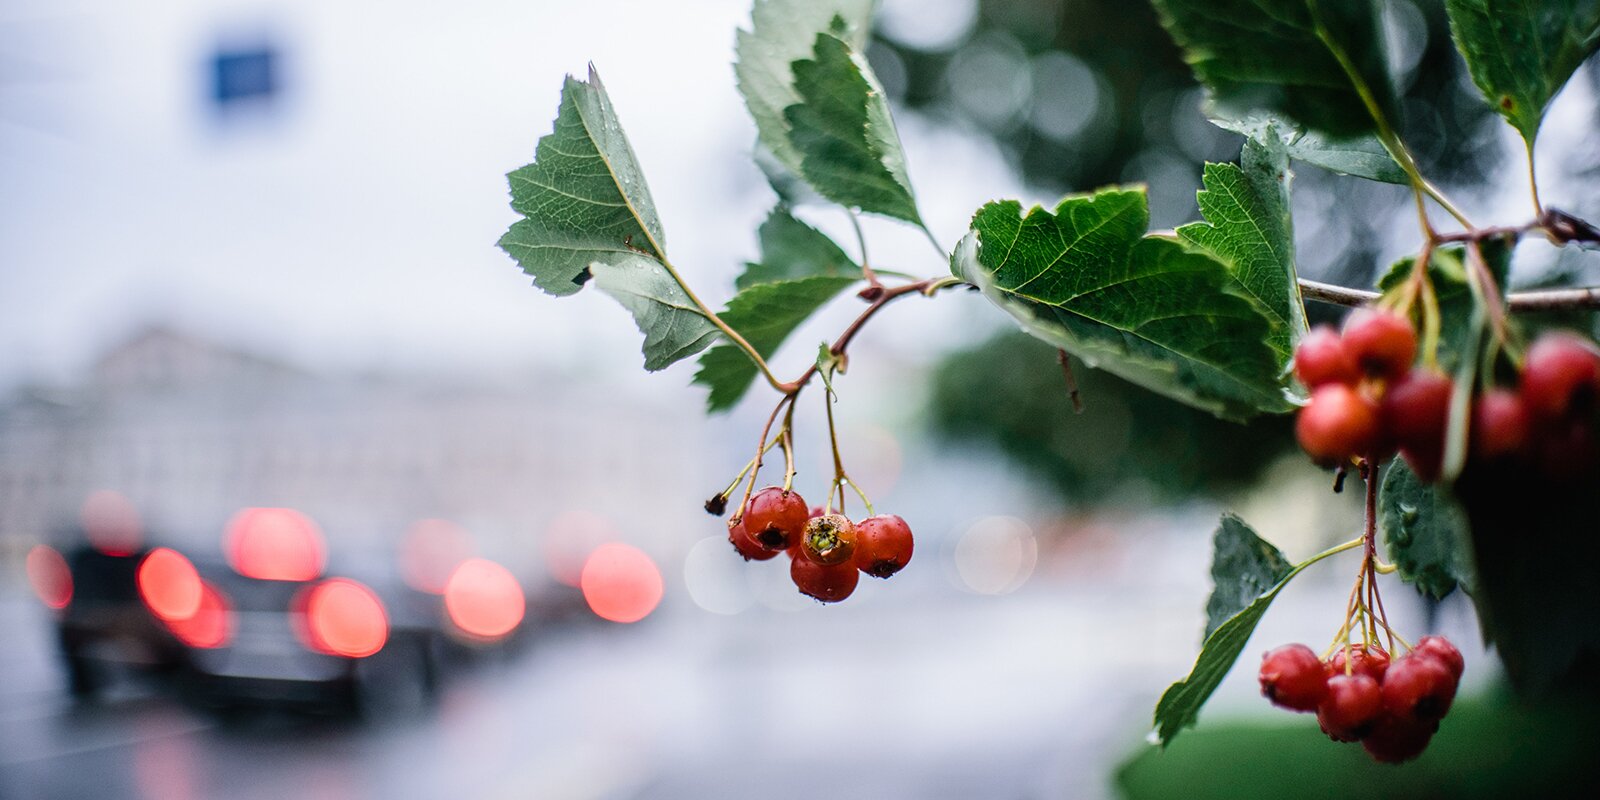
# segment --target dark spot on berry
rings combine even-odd
[[[765,529],[757,533],[755,537],[760,543],[770,549],[778,549],[784,546],[786,542],[786,538],[783,531],[774,526]]]

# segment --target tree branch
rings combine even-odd
[[[1540,290],[1512,293],[1507,298],[1511,312],[1534,312],[1579,309],[1600,310],[1600,287],[1584,287],[1580,288]],[[1299,282],[1303,296],[1307,299],[1334,305],[1357,306],[1371,302],[1379,296],[1379,292],[1350,288],[1302,278]]]

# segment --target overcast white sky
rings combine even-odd
[[[772,197],[746,156],[754,131],[734,88],[730,66],[734,27],[747,24],[748,0],[673,2],[478,0],[445,4],[391,0],[257,2],[182,0],[113,4],[76,0],[13,0],[0,15],[0,239],[0,382],[68,378],[102,347],[147,321],[163,321],[322,367],[511,367],[592,358],[607,370],[638,369],[638,336],[624,312],[599,295],[557,300],[538,293],[493,242],[514,218],[503,173],[528,161],[554,115],[563,74],[598,65],[650,181],[674,257],[711,298],[723,299],[740,260],[755,256],[754,232]],[[951,247],[978,203],[1021,190],[990,145],[910,119],[901,119],[915,184],[935,232]],[[269,119],[217,120],[207,102],[207,60],[216,43],[266,34],[284,49],[285,86],[280,113]],[[888,344],[961,339],[952,320],[998,319],[961,301],[927,305],[881,335]],[[886,222],[873,225],[874,259],[929,274],[942,267],[921,237]],[[818,209],[810,218],[843,234],[838,213]]]

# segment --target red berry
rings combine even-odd
[[[1388,379],[1398,378],[1409,370],[1417,348],[1416,335],[1408,319],[1392,312],[1370,308],[1361,308],[1351,313],[1344,326],[1343,341],[1346,350],[1359,368],[1367,374]]]
[[[1520,394],[1504,389],[1492,389],[1481,396],[1474,405],[1471,429],[1471,452],[1474,458],[1484,460],[1496,460],[1517,455],[1528,445],[1530,422]]]
[[[1348,675],[1341,673],[1327,679],[1327,695],[1317,708],[1317,719],[1323,731],[1336,741],[1356,741],[1368,733],[1384,710],[1379,682],[1367,674],[1357,673]]]
[[[1415,758],[1425,750],[1439,723],[1405,719],[1390,713],[1383,713],[1362,741],[1364,749],[1378,762],[1397,764]]]
[[[787,491],[777,486],[769,486],[758,491],[750,500],[742,520],[750,537],[763,547],[774,552],[783,550],[798,542],[809,516],[809,508],[798,492]]]
[[[1326,384],[1337,383],[1352,385],[1360,378],[1359,370],[1338,333],[1329,325],[1318,325],[1310,330],[1297,346],[1294,355],[1294,368],[1296,376],[1310,390]]]
[[[870,517],[856,524],[857,545],[853,561],[859,570],[877,578],[888,578],[905,567],[911,559],[914,549],[914,540],[908,524],[898,515],[883,514]]]
[[[748,536],[743,521],[729,523],[729,541],[737,552],[747,561],[763,561],[774,557],[777,553],[762,547]]]
[[[1446,666],[1458,681],[1464,671],[1464,659],[1460,651],[1444,637],[1429,635],[1419,640],[1412,654],[1430,656],[1438,660]]]
[[[1385,708],[1393,715],[1404,720],[1435,722],[1446,714],[1454,697],[1458,681],[1450,666],[1438,658],[1427,655],[1418,656],[1414,653],[1395,660],[1386,673],[1382,686],[1382,695]]]
[[[1297,439],[1302,447],[1315,461],[1331,464],[1367,454],[1378,442],[1381,431],[1376,406],[1350,387],[1339,384],[1327,384],[1315,390],[1309,404],[1300,411],[1296,424]]]
[[[1428,481],[1436,480],[1442,463],[1450,400],[1453,390],[1453,381],[1442,374],[1430,372],[1413,372],[1389,386],[1383,400],[1381,413],[1386,434],[1400,450],[1417,475]]]
[[[825,603],[841,602],[852,594],[859,582],[859,572],[849,563],[822,565],[804,557],[794,557],[791,562],[791,578],[800,592]]]
[[[1289,644],[1274,649],[1264,654],[1259,676],[1262,693],[1275,705],[1297,711],[1305,712],[1314,711],[1328,694],[1328,683],[1322,662],[1310,648],[1302,644]]]
[[[843,514],[828,514],[808,520],[800,540],[800,553],[817,564],[826,565],[842,564],[850,561],[857,547],[857,533],[854,525]]]
[[[1390,663],[1390,657],[1385,651],[1375,645],[1357,644],[1348,649],[1349,674],[1364,674],[1381,683]],[[1347,650],[1341,647],[1332,654],[1327,663],[1327,673],[1330,678],[1340,674],[1346,674]]]
[[[1592,412],[1600,398],[1600,359],[1590,343],[1575,335],[1566,333],[1549,333],[1538,338],[1528,351],[1521,380],[1521,391],[1531,417],[1537,422],[1556,422]]]
[[[824,506],[811,506],[809,513],[809,518],[815,518],[823,516],[825,512]]]

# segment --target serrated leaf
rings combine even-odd
[[[1364,88],[1391,125],[1398,125],[1392,83],[1386,67],[1383,37],[1376,3],[1366,0],[1154,0],[1163,24],[1181,48],[1197,79],[1206,87],[1214,104],[1226,115],[1236,117],[1260,110],[1277,112],[1307,128],[1339,138],[1374,131],[1375,122],[1360,92]],[[1341,54],[1351,70],[1341,65]]]
[[[1294,567],[1276,547],[1262,539],[1237,515],[1225,512],[1213,537],[1213,555],[1211,572],[1214,588],[1206,606],[1207,620],[1204,636],[1209,637],[1215,630],[1281,581]]]
[[[758,234],[762,255],[760,263],[748,263],[745,270],[736,280],[736,286],[741,290],[758,284],[817,276],[845,276],[860,278],[861,270],[841,248],[824,234],[795,218],[781,207],[774,209],[761,226]]]
[[[588,279],[590,264],[597,261],[619,263],[640,252],[665,258],[662,229],[645,180],[597,73],[590,67],[588,83],[567,77],[553,132],[539,140],[534,162],[509,173],[513,209],[524,215],[500,240],[498,245],[514,257],[539,288],[553,295],[575,294]]]
[[[1252,141],[1245,142],[1239,167],[1231,164],[1205,164],[1203,176],[1204,189],[1197,193],[1198,206],[1206,221],[1188,224],[1177,229],[1179,238],[1209,252],[1225,263],[1248,293],[1266,310],[1274,327],[1268,340],[1285,364],[1292,355],[1292,345],[1307,328],[1298,283],[1288,196],[1289,175],[1286,155],[1281,151],[1272,151]]]
[[[657,371],[705,349],[720,335],[718,329],[698,310],[679,284],[657,260],[640,254],[628,253],[606,261],[596,261],[590,266],[596,286],[614,298],[630,311],[645,339],[642,350],[647,370]]]
[[[827,32],[816,35],[812,58],[793,62],[794,86],[802,101],[786,108],[783,115],[790,128],[789,139],[800,157],[799,173],[823,196],[841,205],[922,224],[907,175],[903,151],[882,89],[864,58],[845,41]]]
[[[1158,393],[1228,418],[1242,419],[1263,411],[1282,412],[1292,409],[1282,389],[1280,355],[1269,343],[1272,321],[1219,260],[1169,237],[1142,237],[1149,220],[1144,189],[1111,189],[1063,198],[1053,213],[1035,205],[1024,218],[1020,202],[989,202],[975,214],[971,230],[952,255],[952,272],[977,286],[1031,334],[1085,361]]]
[[[1591,54],[1600,48],[1600,4],[1592,0],[1445,0],[1452,35],[1474,81],[1491,107],[1508,120],[1531,146],[1549,104],[1579,66]]]
[[[791,332],[823,305],[856,281],[858,277],[815,276],[797,280],[758,284],[745,289],[733,297],[719,317],[740,334],[764,357],[770,356]],[[743,351],[731,344],[721,344],[707,352],[702,358],[693,382],[709,388],[708,411],[726,410],[736,404],[759,374],[757,367]]]
[[[1422,481],[1403,461],[1395,460],[1382,481],[1379,498],[1380,521],[1389,560],[1397,566],[1400,576],[1423,593],[1435,598],[1444,598],[1459,585],[1471,592],[1472,574],[1466,515],[1440,487]]]
[[[875,0],[756,0],[753,6],[751,30],[737,32],[735,72],[738,88],[756,124],[759,142],[779,165],[793,175],[801,175],[801,155],[790,142],[785,109],[803,100],[795,88],[792,62],[812,56],[816,34],[833,30],[856,51],[864,48],[868,40]],[[832,25],[836,19],[844,23],[843,30],[835,30]]]
[[[1369,134],[1346,138],[1332,138],[1313,132],[1308,132],[1293,123],[1260,114],[1252,114],[1236,119],[1217,115],[1213,109],[1210,121],[1219,127],[1242,135],[1269,149],[1281,149],[1288,158],[1317,166],[1336,173],[1387,183],[1404,185],[1409,183],[1409,178],[1375,136]]]
[[[1165,747],[1185,728],[1195,724],[1200,710],[1234,665],[1264,613],[1281,590],[1306,564],[1290,566],[1277,549],[1260,538],[1246,523],[1232,515],[1224,515],[1214,538],[1216,547],[1212,569],[1216,587],[1208,603],[1207,636],[1195,664],[1186,678],[1171,685],[1163,694],[1156,707],[1153,720],[1160,743]]]

